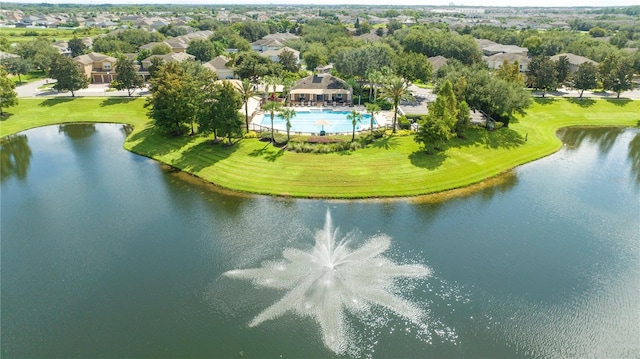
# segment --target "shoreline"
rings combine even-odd
[[[408,144],[411,139],[391,138],[410,148],[390,149],[362,149],[349,154],[306,154],[280,153],[284,158],[275,157],[271,162],[253,154],[268,147],[256,140],[242,140],[227,150],[217,147],[205,146],[203,137],[168,139],[154,134],[148,120],[138,108],[137,116],[120,115],[120,110],[114,118],[98,115],[93,119],[79,114],[77,120],[73,118],[41,120],[36,123],[21,120],[17,114],[0,122],[4,130],[14,116],[20,123],[14,123],[3,137],[32,128],[65,123],[120,123],[134,125],[134,130],[123,142],[124,149],[171,167],[212,186],[217,190],[238,195],[260,195],[290,199],[316,199],[338,201],[406,201],[413,202],[436,201],[440,198],[456,197],[491,186],[519,166],[548,156],[558,151],[562,145],[556,134],[560,128],[579,126],[620,127],[640,127],[640,115],[618,116],[614,120],[609,119],[612,110],[624,109],[624,114],[638,114],[640,102],[634,101],[610,104],[612,100],[597,101],[600,111],[585,110],[585,118],[568,119],[549,112],[549,103],[569,108],[564,111],[573,114],[578,106],[567,100],[544,100],[536,103],[530,113],[512,125],[511,133],[526,138],[528,142],[520,142],[511,149],[487,149],[489,143],[481,143],[462,150],[452,145],[452,156],[443,155],[442,161],[430,166],[421,161],[431,161],[437,156],[422,156],[418,159],[413,158],[415,146]],[[308,169],[306,163],[298,164],[296,160],[330,163],[340,160],[349,167],[339,167],[338,171],[369,171],[353,175],[347,181],[322,188],[316,193],[309,194],[315,179],[302,176],[293,176],[306,169],[316,176],[323,175],[330,170],[329,166]],[[359,180],[369,179],[373,173],[382,178],[387,172],[406,169],[410,188],[396,188],[396,183],[391,182],[377,193],[363,194]],[[368,168],[369,164],[375,167],[375,162],[364,163],[360,168],[352,168],[359,160],[367,156],[388,156],[395,155],[388,164],[400,160],[405,167],[391,168]],[[478,167],[482,172],[475,171],[470,165],[475,161],[483,160],[487,156],[498,156],[506,162],[497,164],[490,161],[488,168]],[[284,184],[259,186],[261,178],[268,179],[278,174],[286,176]],[[213,156],[198,164],[191,156],[202,153]],[[225,167],[226,156],[236,156],[228,162],[237,166],[247,162],[245,168]],[[465,158],[474,156],[469,163],[456,165],[446,162],[455,162]],[[465,178],[460,178],[457,166],[470,166],[469,171],[461,171]],[[86,98],[54,105],[83,104]],[[254,178],[253,186],[245,186],[244,180],[248,175]],[[282,166],[291,176],[272,168],[277,165]],[[122,106],[132,107],[132,101],[123,101]],[[402,175],[389,177],[395,181],[399,178],[405,180]],[[267,148],[275,154],[279,154],[278,148]],[[230,170],[232,178],[226,178],[225,170]],[[548,118],[532,121],[531,116]],[[492,134],[503,135],[509,132],[497,131]],[[478,133],[489,137],[494,136],[483,131]],[[336,175],[328,173],[326,177],[336,179]],[[593,121],[594,112],[601,120]],[[212,157],[223,152],[223,157]],[[421,179],[432,174],[434,178]],[[198,152],[190,152],[195,146]],[[314,156],[314,161],[309,161],[310,156]],[[304,183],[305,177],[310,183]]]

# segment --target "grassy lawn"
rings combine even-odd
[[[31,82],[41,79],[45,79],[47,77],[45,72],[43,71],[32,71],[28,73],[23,75],[17,76],[19,75],[9,75],[9,76],[16,84],[18,86]]]
[[[30,128],[63,123],[84,122],[125,123],[141,128],[148,120],[145,114],[147,110],[143,108],[144,99],[138,98],[133,99],[123,98],[59,98],[37,99],[20,98],[18,106],[2,109],[6,113],[12,114],[7,118],[3,118],[0,122],[0,138]]]
[[[256,193],[306,197],[346,198],[408,196],[431,193],[466,186],[496,175],[516,166],[555,152],[562,144],[554,134],[558,128],[577,125],[607,125],[640,126],[640,101],[618,100],[582,100],[550,99],[536,100],[526,116],[511,124],[511,128],[490,132],[480,129],[471,130],[466,140],[453,140],[442,154],[426,156],[411,137],[396,137],[382,139],[365,149],[346,153],[320,154],[301,154],[283,151],[253,139],[245,139],[230,147],[210,143],[211,138],[199,136],[175,138],[165,138],[149,125],[143,107],[144,99],[59,99],[37,100],[20,99],[20,106],[7,109],[14,115],[0,123],[0,135],[5,136],[28,128],[63,122],[124,122],[134,125],[136,130],[125,140],[124,148],[161,161],[227,188]]]
[[[45,38],[51,41],[62,40],[68,40],[74,37],[73,29],[42,28],[41,28],[0,28],[0,36],[6,37],[9,42],[12,43],[31,41],[37,38]],[[32,34],[35,32],[38,36],[25,36],[25,34]],[[78,35],[76,36],[80,37],[82,36]]]

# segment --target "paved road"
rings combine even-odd
[[[26,98],[41,97],[57,97],[59,96],[64,97],[71,96],[71,92],[58,92],[54,90],[40,90],[39,87],[56,81],[49,79],[43,79],[15,87],[18,97]],[[90,84],[88,88],[76,91],[75,94],[76,97],[117,96],[128,96],[128,92],[126,90],[120,91],[108,91],[110,85],[106,84]],[[133,96],[143,96],[148,94],[148,90],[145,88],[143,89],[137,89],[133,94]]]

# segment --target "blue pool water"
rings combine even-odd
[[[323,129],[328,133],[351,133],[353,129],[351,121],[347,119],[347,115],[351,112],[347,111],[317,110],[319,111],[296,111],[296,116],[291,119],[292,128],[289,130],[293,133],[297,132],[310,133],[318,133]],[[370,127],[370,114],[362,114],[362,119],[360,123],[356,125],[356,131],[367,129]],[[274,129],[282,131],[286,131],[286,123],[283,118],[276,114],[274,118]],[[263,118],[260,124],[267,127],[271,127],[271,121],[269,113],[265,113]],[[323,126],[314,124],[321,119],[328,121],[332,125],[325,125]],[[377,125],[374,118],[374,127]]]

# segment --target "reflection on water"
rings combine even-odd
[[[557,134],[563,141],[567,145],[567,149],[572,150],[578,149],[584,141],[588,141],[597,145],[601,154],[605,154],[609,152],[615,143],[618,137],[625,129],[621,127],[572,127],[560,129]]]
[[[631,161],[631,169],[632,177],[634,177],[639,185],[640,183],[640,133],[636,133],[634,137],[629,143],[628,147],[629,153],[629,158]]]
[[[90,136],[96,132],[96,124],[79,124],[75,123],[73,124],[69,124],[59,125],[58,129],[60,133],[65,133],[69,137],[73,139],[78,139],[85,138]]]
[[[13,135],[0,139],[0,180],[4,180],[13,176],[14,176],[22,180],[26,178],[32,154],[31,150],[29,146],[27,136],[23,134],[16,135]]]

